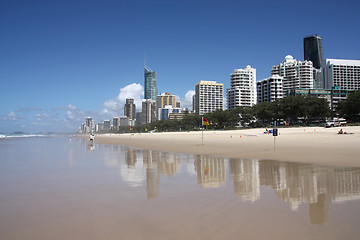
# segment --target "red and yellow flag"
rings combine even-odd
[[[202,118],[202,125],[209,125],[209,123],[207,119],[203,117]]]

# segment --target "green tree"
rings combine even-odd
[[[271,107],[272,103],[268,102],[264,102],[262,103],[256,104],[256,105],[252,107],[253,113],[259,120],[265,124],[269,123],[274,117],[273,110]]]
[[[304,107],[306,109],[305,114],[306,114],[305,119],[306,119],[308,123],[312,123],[318,120],[321,120],[319,121],[325,120],[326,117],[330,116],[330,110],[329,105],[326,99],[309,96],[305,98]]]
[[[343,116],[349,121],[354,122],[360,122],[360,90],[357,90],[349,95],[347,99],[347,100],[339,102],[338,108],[338,112]]]
[[[202,121],[201,123],[202,117],[196,114],[190,114],[188,115],[187,115],[181,120],[179,125],[181,126],[183,130],[187,131],[199,129],[202,125]]]
[[[207,113],[205,117],[209,120],[210,124],[210,128],[217,129],[223,129],[228,127],[232,124],[231,121],[232,117],[233,117],[229,111],[227,110],[217,110],[213,112],[208,114]]]
[[[231,127],[235,127],[239,122],[242,126],[250,124],[254,121],[255,121],[255,118],[253,109],[250,107],[246,107],[240,106],[242,107],[238,107],[232,110],[231,111],[231,121],[235,124]]]

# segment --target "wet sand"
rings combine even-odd
[[[119,144],[141,148],[181,153],[196,154],[203,154],[212,156],[247,159],[261,159],[309,163],[324,165],[343,166],[360,167],[360,126],[342,127],[343,131],[354,134],[337,134],[340,128],[307,127],[291,128],[279,128],[280,135],[274,138],[271,134],[264,134],[265,129],[249,129],[233,131],[209,131],[199,132],[180,132],[158,133],[112,134],[96,135],[96,143],[113,144]]]
[[[89,240],[114,239],[145,239],[149,240],[170,239],[214,240],[221,239],[275,239],[279,240],[298,239],[334,240],[341,239],[358,239],[360,232],[360,168],[329,166],[331,167],[300,163],[263,160],[251,160],[165,152],[135,148],[119,145],[89,143],[88,139],[48,138],[30,138],[0,141],[0,240],[24,239],[31,240],[85,239]]]

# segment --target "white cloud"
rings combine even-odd
[[[195,92],[194,90],[188,90],[187,93],[186,93],[184,98],[181,98],[177,96],[177,98],[181,103],[181,108],[189,108],[187,109],[192,110],[193,94],[194,96]]]
[[[111,99],[107,101],[103,104],[104,109],[101,114],[112,116],[118,115],[116,116],[123,116],[123,112],[124,106],[126,102],[126,98],[132,97],[133,98],[136,105],[137,109],[141,109],[141,103],[144,93],[144,88],[140,84],[134,83],[129,85],[128,85],[123,88],[121,88],[117,97],[113,99]]]
[[[72,104],[68,104],[67,106],[60,106],[47,110],[34,107],[27,107],[8,112],[0,117],[0,123],[7,127],[9,132],[13,129],[15,131],[20,127],[29,132],[50,131],[64,132],[67,131],[75,131],[81,124],[85,122],[86,117],[92,117],[96,124],[107,119],[111,120],[115,116],[123,116],[123,110],[127,98],[132,97],[136,105],[138,111],[140,111],[142,106],[142,101],[144,93],[144,89],[142,85],[134,83],[119,89],[118,95],[108,100],[103,103],[103,108],[101,111],[93,110],[82,110]],[[183,98],[176,96],[177,100],[181,102],[181,107],[192,109],[192,98],[195,92],[194,90],[188,90]]]
[[[74,106],[70,104],[66,107],[71,110],[75,110],[78,109]]]
[[[34,117],[37,121],[41,121],[46,119],[50,119],[50,117],[47,113],[43,112],[37,114],[35,114]]]
[[[21,118],[21,116],[14,113],[16,112],[12,111],[10,112],[3,117],[1,118],[4,120],[16,121]]]
[[[85,121],[85,119],[86,117],[84,112],[76,107],[76,106],[69,104],[66,108],[66,119],[69,121]]]

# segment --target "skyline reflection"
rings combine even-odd
[[[278,199],[288,203],[293,211],[297,211],[300,205],[309,204],[309,216],[312,224],[323,224],[328,222],[329,212],[329,204],[353,200],[360,200],[360,168],[351,168],[316,166],[316,165],[274,161],[268,160],[256,160],[228,159],[203,155],[188,155],[138,149],[113,145],[114,151],[118,151],[120,155],[113,159],[109,158],[104,161],[106,166],[119,168],[122,179],[132,187],[146,186],[147,199],[158,198],[161,193],[159,189],[160,181],[165,181],[161,176],[173,177],[180,173],[197,174],[197,183],[203,188],[221,188],[232,182],[233,191],[242,202],[257,202],[261,197],[261,187],[264,186],[273,189]]]

